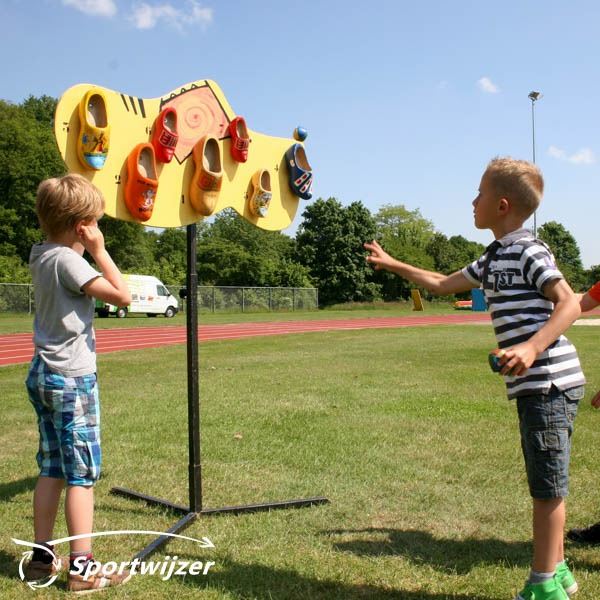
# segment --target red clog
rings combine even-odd
[[[230,153],[233,159],[238,162],[246,162],[248,157],[248,150],[251,140],[249,136],[245,121],[243,117],[239,116],[233,119],[230,123],[228,129],[231,139]]]
[[[192,151],[192,156],[196,167],[190,183],[189,194],[191,204],[196,211],[205,216],[209,216],[214,212],[218,199],[222,183],[223,173],[220,148],[216,138],[212,136],[204,136],[195,145]]]
[[[167,107],[159,114],[154,123],[151,141],[154,148],[156,159],[162,163],[168,163],[172,160],[178,140],[177,121],[177,113],[175,109],[171,107]]]
[[[148,221],[152,215],[158,184],[154,148],[151,143],[140,143],[134,147],[127,159],[127,179],[124,191],[125,203],[130,213],[137,221]]]

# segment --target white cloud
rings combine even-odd
[[[576,164],[592,164],[596,162],[596,159],[591,149],[587,148],[583,148],[568,158],[569,161]]]
[[[201,6],[196,0],[188,0],[186,9],[178,8],[169,3],[155,4],[151,4],[144,2],[137,3],[133,8],[130,18],[136,28],[141,29],[153,29],[161,20],[178,30],[182,30],[187,26],[198,24],[203,27],[209,26],[213,19],[213,9]]]
[[[477,85],[483,92],[488,93],[494,94],[500,91],[499,87],[495,84],[487,77],[483,77],[477,81]]]
[[[558,148],[558,147],[551,145],[548,150],[548,155],[554,158],[560,159],[562,160],[566,160],[566,152],[563,150]]]
[[[62,0],[63,4],[74,8],[88,15],[93,16],[112,17],[116,14],[117,8],[114,0]]]
[[[548,150],[548,155],[559,160],[567,161],[573,164],[593,164],[596,162],[596,158],[592,150],[588,148],[583,148],[571,155],[568,155],[566,151],[555,146],[551,145]]]

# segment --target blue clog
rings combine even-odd
[[[312,196],[311,190],[313,178],[312,170],[308,162],[304,148],[302,144],[296,143],[286,151],[286,162],[288,167],[289,183],[290,187],[294,194],[305,200],[310,200]]]

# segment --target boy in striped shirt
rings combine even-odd
[[[509,399],[516,399],[520,424],[521,440],[530,491],[533,501],[533,557],[531,575],[515,600],[564,600],[577,591],[577,584],[564,559],[563,541],[571,436],[579,400],[583,397],[585,381],[574,346],[562,335],[580,314],[578,299],[555,265],[555,260],[547,247],[522,226],[538,207],[543,193],[543,178],[538,168],[529,162],[507,158],[496,158],[489,163],[482,177],[478,195],[473,202],[475,226],[479,229],[490,229],[496,239],[476,262],[450,275],[430,272],[396,260],[386,253],[376,241],[364,245],[370,253],[366,260],[377,269],[384,269],[397,274],[438,295],[448,295],[482,286],[490,311],[501,356],[501,362]]]

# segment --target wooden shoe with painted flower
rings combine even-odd
[[[231,139],[230,153],[233,159],[238,162],[246,162],[248,158],[248,153],[249,145],[251,141],[244,118],[240,116],[233,119],[230,123],[228,129]]]
[[[79,118],[79,133],[77,143],[77,154],[82,165],[87,169],[99,170],[103,168],[106,160],[109,148],[110,130],[106,98],[104,93],[100,88],[94,87],[86,92],[79,104],[78,110]]]
[[[223,178],[223,174],[220,145],[214,136],[204,136],[193,147],[192,154],[195,170],[190,182],[189,193],[190,201],[194,209],[203,216],[209,216],[214,212],[218,200]]]
[[[177,125],[177,113],[175,109],[171,107],[167,107],[161,111],[154,123],[151,143],[155,151],[156,160],[162,163],[168,163],[172,160],[178,140]]]
[[[127,159],[127,179],[124,191],[125,203],[131,215],[137,220],[144,222],[151,218],[154,206],[158,183],[154,149],[151,143],[140,143],[134,147]]]
[[[272,197],[270,172],[265,169],[261,169],[252,175],[252,183],[253,191],[249,201],[249,208],[251,213],[256,216],[265,218],[267,216],[268,210]]]

